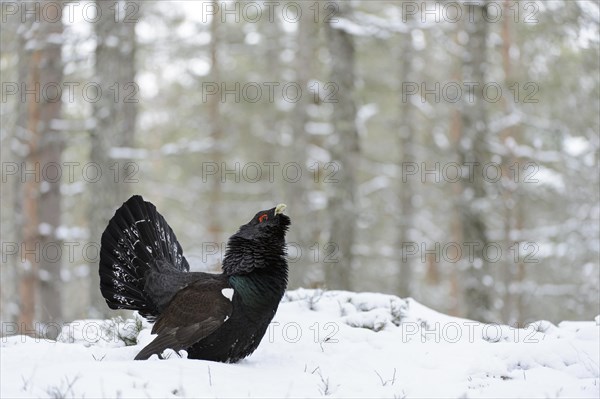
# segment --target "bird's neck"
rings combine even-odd
[[[247,274],[260,269],[266,269],[275,274],[280,274],[281,269],[285,269],[285,277],[287,281],[287,263],[285,257],[285,240],[280,240],[275,242],[261,241],[259,242],[232,235],[228,243],[228,247],[223,262],[223,273],[229,276],[236,275]]]
[[[223,273],[228,276],[231,285],[238,294],[245,307],[251,311],[261,312],[267,309],[275,309],[285,292],[287,286],[288,268],[285,256],[285,241],[272,242],[249,240],[238,236],[234,236],[229,239],[228,248],[223,261]]]
[[[287,266],[284,267],[270,270],[260,269],[247,274],[230,276],[229,281],[235,292],[239,293],[239,298],[249,314],[256,314],[257,318],[261,318],[267,311],[272,311],[271,318],[275,311],[285,292],[287,284]]]

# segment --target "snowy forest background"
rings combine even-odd
[[[273,2],[195,1],[1,2],[2,94],[1,111],[2,209],[1,322],[18,321],[24,333],[78,318],[114,316],[100,296],[97,273],[99,238],[110,216],[132,194],[141,194],[156,205],[175,231],[194,269],[218,271],[227,237],[260,210],[285,201],[293,224],[288,236],[291,273],[289,286],[370,291],[409,296],[443,313],[485,321],[523,325],[532,320],[590,320],[599,313],[600,178],[599,171],[599,7],[594,1],[477,1],[473,2],[347,1],[280,1]]]

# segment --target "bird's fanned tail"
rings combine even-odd
[[[189,266],[175,235],[165,220],[157,211],[154,205],[144,201],[141,196],[133,196],[118,209],[101,237],[100,264],[99,270],[101,291],[109,307],[113,309],[130,309],[139,311],[141,315],[151,320],[157,317],[160,310],[156,299],[151,297],[145,288],[146,276],[151,268],[159,268],[162,263],[174,271],[183,272],[189,271]]]

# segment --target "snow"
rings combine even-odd
[[[152,339],[149,324],[138,320],[78,320],[64,327],[58,342],[22,336],[2,337],[0,397],[324,397],[528,397],[599,397],[600,318],[588,321],[564,321],[557,326],[547,321],[539,321],[522,330],[503,325],[485,324],[440,314],[412,300],[382,294],[298,289],[287,293],[269,329],[256,353],[236,364],[224,364],[180,358],[173,353],[165,360],[132,361],[138,351]]]
[[[38,226],[38,231],[40,235],[44,236],[48,236],[52,233],[53,229],[53,228],[50,224],[46,223],[40,223]]]
[[[563,139],[565,153],[566,152],[573,157],[577,157],[582,155],[586,152],[591,150],[592,146],[590,142],[585,138],[580,136],[575,137],[571,136],[568,136]]]
[[[126,147],[111,147],[109,151],[109,157],[113,159],[147,159],[149,154],[147,150],[143,149],[134,148]]]

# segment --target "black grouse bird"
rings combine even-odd
[[[177,351],[186,350],[189,358],[228,362],[235,362],[250,355],[258,346],[276,312],[287,285],[288,266],[285,256],[285,235],[291,219],[282,213],[286,206],[281,204],[274,208],[258,212],[254,217],[229,239],[221,274],[190,272],[188,263],[174,233],[153,204],[144,201],[141,196],[133,196],[118,209],[102,235],[100,257],[100,289],[110,309],[134,309],[147,319],[155,322],[152,332],[158,336],[138,353],[135,360],[144,360],[155,354],[161,357],[162,352],[169,348]]]

